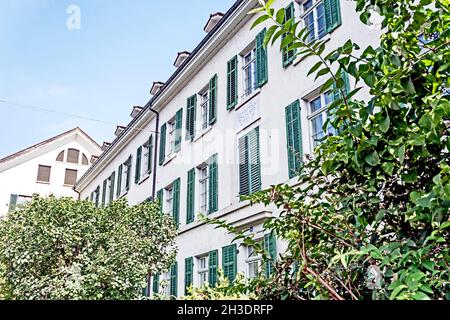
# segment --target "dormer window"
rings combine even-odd
[[[190,54],[190,52],[184,51],[177,53],[177,57],[174,63],[174,65],[176,68],[180,67],[189,56]]]
[[[223,18],[224,14],[220,12],[215,13],[211,14],[204,28],[204,31],[208,33],[214,29],[214,28],[221,19]]]
[[[163,82],[153,82],[152,89],[151,87],[150,93],[151,95],[155,95],[159,93],[162,88],[163,88],[164,84]]]

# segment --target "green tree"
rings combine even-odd
[[[246,290],[254,291],[262,298],[291,299],[449,299],[449,216],[450,206],[449,119],[450,17],[448,0],[399,0],[355,1],[362,22],[367,23],[373,12],[379,12],[382,18],[383,34],[378,48],[369,47],[362,49],[350,40],[335,50],[328,50],[325,39],[309,41],[308,29],[301,29],[299,22],[292,19],[285,21],[285,9],[276,11],[272,8],[273,0],[259,0],[260,6],[250,13],[260,14],[253,26],[272,21],[264,40],[264,45],[273,44],[282,37],[280,49],[295,50],[296,55],[318,60],[308,73],[326,80],[320,92],[330,91],[335,98],[328,108],[329,119],[323,128],[334,127],[336,134],[326,137],[315,150],[313,159],[304,159],[299,175],[299,184],[295,186],[278,185],[249,197],[252,203],[272,204],[280,209],[280,217],[269,219],[264,225],[265,229],[273,232],[288,244],[288,250],[280,255],[275,263],[253,240],[221,221],[207,220],[231,231],[247,245],[254,245],[275,268],[274,274],[267,278],[262,276]],[[355,98],[362,81],[370,89],[370,101],[360,101]],[[357,87],[349,92],[345,90],[344,74],[354,79]]]
[[[146,203],[135,206],[128,206],[126,200],[119,200],[105,207],[97,208],[91,203],[86,201],[75,201],[69,198],[58,199],[51,197],[46,199],[35,195],[31,203],[10,214],[6,220],[0,221],[0,289],[5,299],[138,299],[142,297],[147,275],[167,270],[174,259],[176,252],[174,243],[177,232],[175,224],[171,218],[161,213],[157,203]]]

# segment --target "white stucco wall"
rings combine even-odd
[[[10,195],[15,194],[25,196],[31,196],[35,193],[45,196],[52,194],[58,197],[64,196],[77,198],[78,196],[71,186],[64,186],[65,169],[70,169],[77,170],[79,179],[86,171],[90,165],[80,165],[63,162],[57,162],[56,158],[61,151],[65,150],[65,157],[67,157],[67,150],[70,148],[76,149],[80,151],[80,164],[82,153],[86,155],[89,161],[92,154],[98,154],[100,151],[99,147],[88,141],[77,134],[72,134],[42,146],[35,150],[11,160],[0,167],[0,217],[6,215],[9,209]],[[50,183],[37,183],[38,165],[51,166]],[[6,166],[11,168],[2,168]]]
[[[321,86],[325,80],[314,81],[313,76],[307,78],[307,72],[317,62],[314,57],[307,58],[292,65],[285,69],[282,65],[282,60],[278,40],[273,47],[268,47],[268,81],[252,99],[244,104],[243,94],[242,61],[239,61],[239,104],[232,110],[227,112],[226,101],[227,61],[247,47],[253,41],[263,26],[250,30],[255,17],[250,18],[245,14],[255,1],[246,1],[242,6],[241,14],[237,13],[228,19],[233,23],[226,24],[212,43],[205,45],[204,51],[211,54],[213,46],[217,52],[211,55],[199,55],[199,60],[206,61],[205,66],[195,60],[190,75],[175,81],[155,103],[154,107],[161,112],[160,124],[164,123],[171,119],[179,109],[183,107],[183,127],[181,151],[173,159],[158,167],[156,190],[166,187],[176,179],[181,177],[180,208],[180,234],[177,241],[179,252],[177,259],[178,263],[178,294],[184,294],[184,260],[188,257],[197,257],[219,248],[219,266],[221,262],[221,248],[229,244],[234,237],[223,230],[214,230],[213,226],[196,223],[186,225],[186,195],[188,170],[208,160],[213,154],[218,153],[219,211],[212,217],[222,217],[231,222],[248,218],[246,228],[253,226],[257,231],[261,226],[261,212],[277,214],[273,208],[251,207],[239,201],[238,138],[256,127],[260,127],[262,189],[274,184],[296,181],[288,179],[288,167],[285,120],[285,107],[299,98],[301,111],[303,153],[312,153],[310,124],[307,118],[308,113],[307,103],[304,99]],[[185,140],[186,100],[206,86],[214,74],[218,74],[217,93],[217,123],[202,137],[197,137],[193,142]],[[349,39],[359,44],[363,51],[369,44],[376,48],[380,32],[363,25],[354,9],[355,3],[351,1],[341,1],[342,24],[328,36],[327,51],[335,48]],[[99,173],[95,170],[80,187],[82,198],[86,197],[125,160],[131,155],[135,157],[137,147],[145,142],[151,129],[155,129],[155,119],[151,115],[151,121],[144,125],[149,131],[139,133],[136,137],[121,143],[123,149],[114,154],[114,158],[106,161]],[[132,204],[142,202],[151,195],[152,186],[150,178],[139,186],[134,183],[134,161],[133,159],[132,182],[127,197]],[[240,130],[236,119],[241,114],[247,112],[249,104],[254,104],[260,115],[251,117],[247,127]],[[238,255],[238,271],[246,273],[245,250],[241,248]],[[287,6],[291,1],[283,0],[275,2],[276,9]],[[197,262],[194,258],[194,284],[197,283]],[[367,98],[367,90],[362,90],[355,98]],[[283,244],[278,242],[278,252],[283,251]],[[300,11],[297,3],[295,12],[297,19]],[[200,201],[197,193],[196,204]]]

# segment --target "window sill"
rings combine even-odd
[[[177,153],[173,153],[168,155],[167,155],[166,159],[163,163],[162,166],[165,166],[170,162],[177,157]]]
[[[261,90],[261,88],[259,88],[257,89],[249,95],[243,98],[243,100],[236,105],[234,109],[237,110],[242,107],[250,101],[255,97],[260,94]]]
[[[196,133],[196,137],[191,141],[194,142],[195,142],[202,138],[209,132],[212,130],[212,126],[211,125],[207,125],[209,126],[205,129],[203,129],[199,130],[197,134]]]
[[[38,184],[50,185],[50,182],[40,181],[36,181],[37,185]]]
[[[63,184],[63,187],[72,188],[73,188],[74,185]]]
[[[295,66],[305,59],[305,55],[302,55],[300,56],[296,59],[293,61],[293,66]],[[329,42],[331,38],[330,33],[329,33],[323,37],[320,41],[324,41],[324,43],[325,43]]]
[[[148,172],[147,174],[146,174],[142,177],[138,183],[138,185],[140,185],[145,182],[145,181],[149,179],[150,175]]]

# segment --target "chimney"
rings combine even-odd
[[[214,29],[214,28],[221,19],[223,18],[224,14],[220,12],[215,12],[217,13],[210,14],[210,16],[204,28],[204,31],[208,33],[212,30]]]
[[[151,88],[150,93],[151,95],[155,95],[163,88],[164,84],[165,83],[161,82],[157,81],[159,82],[153,82],[153,84]]]
[[[102,148],[101,146],[102,151],[106,151],[111,145],[111,143],[109,142],[103,142]]]
[[[116,136],[119,136],[126,128],[127,127],[121,126],[117,126],[115,133]]]
[[[174,63],[174,66],[177,68],[181,66],[185,60],[189,57],[190,53],[191,52],[183,51],[182,52],[178,52],[177,57]]]
[[[144,109],[142,107],[138,106],[134,106],[130,115],[133,119],[134,118]]]

